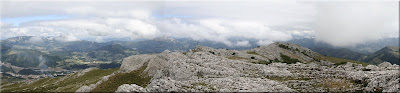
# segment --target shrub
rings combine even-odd
[[[321,62],[321,60],[317,58],[314,58],[312,59],[318,62]]]
[[[305,51],[302,51],[301,53],[307,56],[310,56],[306,53],[305,52]]]
[[[297,62],[301,62],[297,59],[291,58],[290,57],[283,54],[281,54],[281,57],[283,61],[283,63],[292,64]]]
[[[346,64],[348,62],[341,62],[333,64],[336,65],[336,66]]]
[[[292,49],[288,46],[281,44],[279,44],[279,47],[286,49],[290,49],[288,50]]]

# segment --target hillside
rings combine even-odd
[[[49,55],[40,51],[27,49],[26,51],[25,49],[21,50],[14,49],[9,53],[5,53],[1,55],[2,57],[1,61],[3,62],[10,63],[15,66],[26,67],[32,67],[39,68],[39,64],[42,62],[44,62],[44,64],[50,67],[55,67],[58,63],[58,61],[62,61],[62,59],[57,56],[55,56]]]
[[[121,67],[116,71],[110,71],[114,73],[107,73],[100,71],[95,73],[102,74],[93,78],[96,82],[87,83],[81,82],[75,82],[80,84],[67,83],[57,86],[50,84],[51,88],[47,88],[47,83],[38,81],[57,79],[55,78],[46,78],[30,83],[40,86],[46,85],[45,87],[39,90],[35,90],[34,87],[28,87],[13,89],[8,87],[22,86],[20,83],[12,84],[6,84],[1,86],[16,91],[56,91],[69,88],[69,91],[84,92],[173,92],[241,92],[258,91],[281,92],[355,92],[359,91],[370,92],[390,92],[399,91],[399,86],[397,82],[400,80],[398,70],[400,70],[399,66],[385,62],[378,65],[371,65],[360,62],[331,57],[324,56],[295,44],[285,43],[274,43],[267,46],[261,46],[253,49],[237,51],[239,50],[216,49],[203,46],[198,46],[188,52],[173,52],[167,51],[157,54],[149,54],[135,55],[124,58]],[[62,82],[80,80],[76,78],[70,78],[66,79],[59,79],[50,82]],[[101,75],[106,75],[101,79]],[[74,86],[73,89],[68,87]],[[83,74],[84,76],[89,74]]]
[[[324,55],[333,57],[346,59],[353,60],[358,60],[360,61],[364,59],[367,55],[361,53],[355,52],[352,51],[344,48],[329,48],[315,47],[317,48],[312,48],[312,50],[319,53]]]
[[[372,64],[379,64],[385,61],[389,62],[393,64],[398,64],[399,66],[400,62],[399,61],[400,57],[399,52],[399,47],[392,46],[389,46],[385,47],[374,53],[370,55],[366,58],[365,57],[364,61]]]
[[[112,73],[118,69],[114,69],[102,70],[93,68],[89,68],[73,74],[67,76],[63,76],[52,78],[46,78],[34,81],[28,82],[23,82],[11,84],[7,84],[1,85],[2,92],[18,92],[22,91],[27,92],[74,92],[80,87],[84,85],[88,85],[93,84],[101,80],[101,77],[108,75]]]

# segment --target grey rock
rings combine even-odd
[[[236,51],[238,50],[215,49],[203,46],[197,46],[196,48],[184,53],[167,51],[157,54],[152,54],[136,55],[125,58],[120,69],[117,73],[125,73],[137,70],[142,67],[146,67],[143,73],[147,73],[152,78],[147,87],[143,87],[133,84],[124,84],[118,87],[117,92],[266,92],[293,92],[297,91],[304,92],[353,92],[360,90],[367,92],[381,91],[388,92],[399,92],[399,66],[385,62],[379,65],[369,65],[365,67],[360,64],[348,62],[345,64],[337,66],[332,62],[323,60],[317,61],[313,57],[320,57],[321,55],[298,45],[287,43],[274,43],[267,46],[263,46],[248,50]],[[259,64],[253,63],[258,61],[269,62],[276,59],[281,60],[281,54],[296,58],[300,61],[294,64],[289,64],[277,62],[266,64]],[[95,84],[88,86],[81,87],[77,92],[86,92],[91,90],[99,84],[107,80],[113,74],[105,77],[100,81]],[[282,45],[288,46],[290,48],[281,48]]]

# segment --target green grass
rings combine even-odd
[[[246,53],[248,54],[259,55],[259,54],[253,51],[249,51],[249,52]]]
[[[8,76],[2,75],[4,76],[0,76],[1,78],[2,85],[4,83],[8,83],[17,82],[25,80],[24,78],[9,76]]]
[[[84,85],[88,85],[93,84],[100,80],[101,78],[102,77],[110,74],[119,69],[118,68],[114,69],[100,70],[101,69],[90,71],[79,77],[76,77],[78,73],[72,74],[74,75],[60,77],[50,78],[44,78],[34,82],[30,84],[24,83],[16,83],[8,86],[2,87],[2,92],[13,92],[11,91],[18,92],[74,92],[79,88]]]
[[[117,73],[116,75],[112,76],[106,81],[97,86],[96,88],[91,91],[94,92],[115,92],[118,88],[120,86],[123,84],[135,84],[142,87],[145,87],[150,83],[151,77],[148,76],[147,73],[143,73],[147,66],[145,63],[144,66],[143,66],[137,70],[127,73]]]

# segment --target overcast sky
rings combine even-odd
[[[257,44],[262,45],[270,44],[275,41],[286,41],[298,37],[314,37],[319,41],[326,42],[335,46],[352,46],[361,43],[386,38],[399,37],[398,21],[399,13],[399,4],[397,0],[371,0],[367,1],[363,0],[352,1],[346,0],[337,1],[319,0],[249,0],[242,1],[238,0],[215,0],[211,1],[205,0],[191,0],[187,1],[175,0],[162,1],[158,0],[129,1],[125,0],[14,0],[1,0],[1,19],[0,23],[1,31],[1,39],[4,39],[17,36],[62,36],[65,41],[84,40],[92,40],[100,42],[110,38],[147,39],[163,36],[179,38],[191,38],[197,40],[208,40],[220,42],[230,46],[247,46],[249,42],[245,40],[241,41],[231,41],[232,38],[253,39],[258,40]]]

